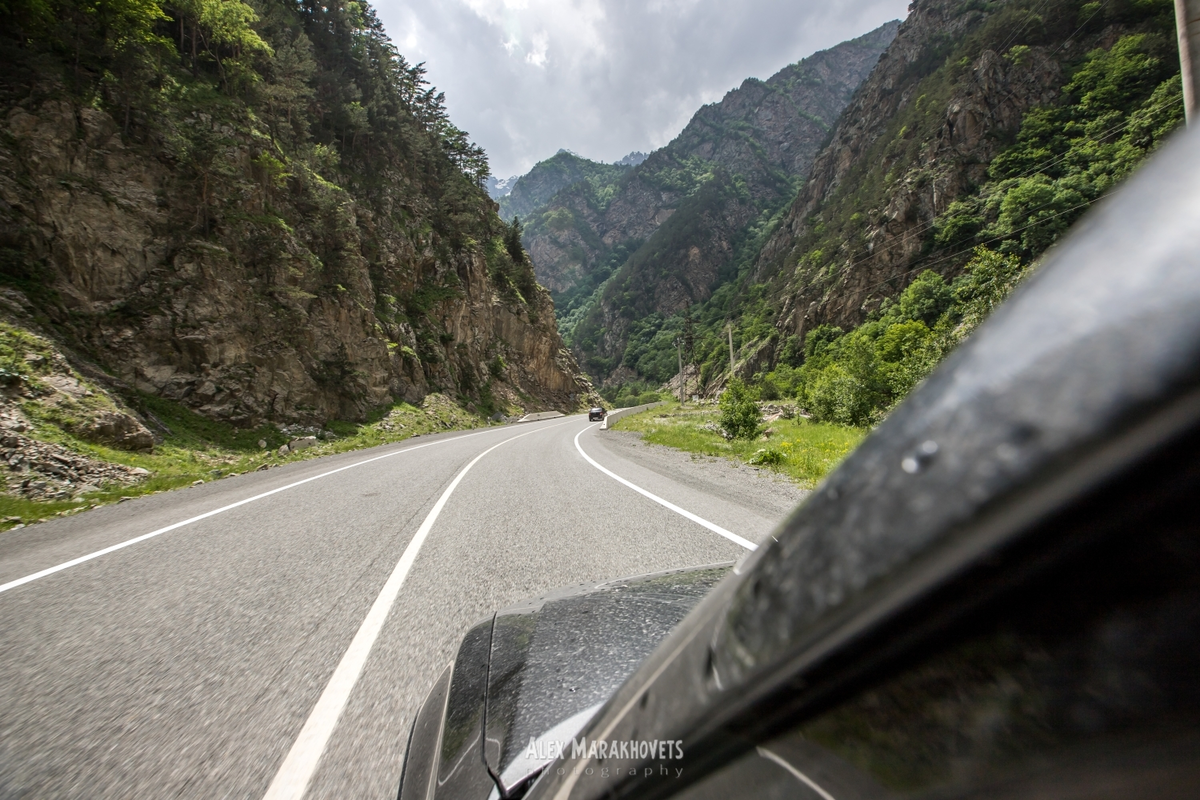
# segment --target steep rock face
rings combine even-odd
[[[729,279],[728,268],[749,227],[761,210],[738,179],[721,169],[693,195],[683,199],[677,209],[658,228],[649,241],[635,252],[610,282],[593,312],[576,330],[576,343],[585,354],[615,361],[624,354],[631,324],[655,315],[660,317],[680,312],[695,302],[706,299],[723,278]]]
[[[716,287],[733,276],[735,256],[753,221],[769,216],[791,197],[840,112],[895,35],[899,22],[894,22],[783,69],[766,81],[749,79],[718,103],[703,107],[673,142],[655,152],[623,179],[605,205],[593,201],[582,214],[576,197],[560,192],[543,212],[542,219],[569,213],[571,223],[556,230],[532,223],[527,238],[538,276],[566,289],[571,288],[564,276],[589,276],[594,285],[616,270],[606,289],[592,301],[593,307],[571,332],[574,345],[594,375],[602,375],[623,357],[630,322],[653,313],[668,316],[709,297]],[[634,252],[614,264],[610,253],[623,244]]]
[[[543,229],[553,234],[526,236],[526,244],[539,283],[554,292],[567,292],[586,278],[584,259],[573,256],[602,247],[594,231],[599,224],[602,211],[598,209],[589,185],[577,183],[558,191],[555,196],[554,213],[542,216],[538,221]],[[539,263],[544,267],[536,268]]]
[[[827,322],[847,329],[861,322],[884,298],[896,295],[922,269],[929,267],[951,278],[968,259],[971,249],[934,243],[935,222],[956,199],[968,195],[987,179],[989,162],[1014,138],[1028,109],[1055,103],[1064,80],[1064,66],[1095,47],[1109,47],[1121,33],[1119,25],[1088,33],[1086,21],[1096,15],[1066,2],[1050,4],[1039,13],[1062,19],[1053,27],[1018,3],[995,4],[989,13],[961,0],[917,0],[895,39],[844,112],[827,147],[817,157],[809,179],[757,259],[754,275],[759,280],[779,280],[784,286],[777,322],[782,340]]]
[[[0,240],[9,274],[15,273],[52,326],[66,341],[136,388],[184,403],[207,415],[240,423],[362,418],[371,409],[400,399],[417,400],[436,387],[456,390],[468,397],[495,377],[494,396],[515,400],[519,391],[541,406],[570,408],[588,391],[555,330],[550,297],[540,289],[521,303],[507,299],[491,277],[484,248],[450,241],[401,220],[428,213],[385,190],[348,192],[317,173],[298,169],[276,181],[259,169],[264,147],[247,129],[198,113],[187,122],[213,142],[213,168],[199,179],[182,175],[169,150],[157,141],[129,143],[111,116],[51,91],[17,103],[2,112],[5,135],[0,143]],[[394,185],[405,185],[408,176],[397,172]],[[498,375],[487,364],[507,364]]]

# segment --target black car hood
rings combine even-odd
[[[502,610],[494,619],[489,653],[484,722],[484,761],[503,795],[508,795],[557,757],[559,747],[570,748],[571,740],[664,637],[731,568],[725,564],[567,588]]]

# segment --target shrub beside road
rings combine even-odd
[[[753,439],[733,438],[721,426],[721,411],[717,405],[705,403],[682,405],[673,402],[618,420],[613,429],[640,433],[644,441],[712,457],[722,457],[784,474],[803,487],[812,488],[852,450],[866,434],[866,429],[812,422],[798,415],[794,406],[763,404],[762,432]]]

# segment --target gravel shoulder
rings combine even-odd
[[[641,433],[617,430],[605,430],[596,440],[615,454],[697,490],[758,512],[781,521],[812,492],[801,488],[786,477],[767,469],[744,465],[734,460],[691,453],[661,445],[643,442]]]

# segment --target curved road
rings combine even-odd
[[[0,798],[139,797],[394,797],[411,717],[468,626],[506,604],[564,585],[739,558],[748,549],[719,531],[758,543],[779,520],[749,496],[641,462],[606,445],[596,425],[574,417],[433,437],[328,457],[138,500],[0,535]]]

